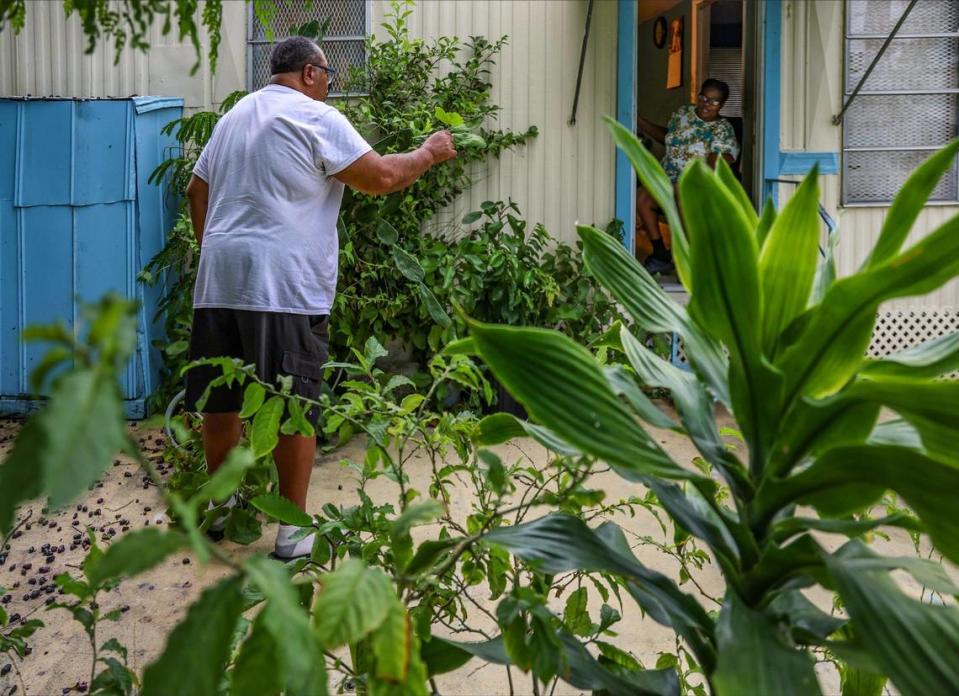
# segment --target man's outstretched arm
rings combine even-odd
[[[452,135],[447,131],[441,131],[431,135],[420,148],[408,153],[386,155],[382,156],[375,152],[368,152],[342,171],[333,176],[352,188],[363,193],[375,195],[385,195],[408,187],[430,168],[435,165],[453,158],[457,154],[453,144]]]

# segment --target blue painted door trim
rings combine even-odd
[[[762,158],[762,173],[763,179],[762,196],[764,200],[771,195],[776,200],[776,184],[769,180],[778,178],[780,169],[781,82],[781,54],[782,8],[781,0],[771,0],[761,4],[763,11],[763,43],[762,84],[761,89],[763,109],[762,128],[763,153]]]
[[[823,152],[783,151],[781,147],[781,114],[782,94],[781,75],[782,57],[781,53],[782,39],[782,0],[768,0],[763,3],[763,54],[761,91],[763,108],[762,129],[762,169],[763,183],[762,192],[764,200],[771,195],[776,201],[778,185],[773,181],[785,175],[805,175],[818,163],[820,174],[837,174],[839,170],[839,153]]]
[[[618,0],[617,85],[617,120],[631,131],[635,130],[636,116],[637,63],[638,59],[637,46],[637,0]],[[615,217],[624,223],[624,244],[629,251],[633,249],[635,229],[635,201],[636,191],[634,170],[624,152],[617,148],[615,170]]]

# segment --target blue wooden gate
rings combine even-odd
[[[36,408],[38,395],[29,392],[29,375],[47,347],[20,341],[24,326],[59,321],[77,329],[80,301],[95,301],[111,289],[140,300],[137,351],[121,377],[128,418],[145,416],[145,400],[154,388],[161,358],[152,341],[162,338],[162,326],[154,320],[160,287],[146,288],[137,282],[137,274],[161,247],[176,215],[177,202],[166,186],[155,186],[147,181],[152,170],[169,154],[176,141],[161,132],[162,127],[182,113],[182,99],[142,97],[118,100],[0,99],[0,413],[22,413]]]

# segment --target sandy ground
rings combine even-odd
[[[41,619],[46,625],[31,640],[32,652],[0,678],[0,696],[16,693],[41,696],[79,692],[90,675],[90,646],[81,628],[64,610],[47,611],[44,605],[57,595],[47,590],[56,574],[65,571],[78,573],[84,551],[72,544],[84,527],[93,524],[101,538],[167,522],[155,489],[145,484],[137,466],[119,457],[90,494],[61,511],[42,517],[38,503],[20,511],[30,517],[18,538],[12,540],[0,569],[0,584],[11,596],[6,608],[9,614]],[[100,602],[103,609],[125,608],[119,622],[103,624],[98,643],[114,637],[128,647],[130,664],[138,674],[161,653],[166,636],[203,589],[228,573],[224,566],[198,564],[188,553],[179,553],[152,570],[122,584]],[[350,504],[357,501],[352,471],[339,464],[344,459],[361,460],[365,447],[360,437],[344,448],[317,459],[309,496],[309,507],[317,511],[326,502]],[[651,666],[659,653],[676,651],[672,632],[641,616],[639,609],[630,600],[620,609],[625,619],[615,627],[618,636],[609,640]],[[446,696],[488,696],[511,693],[505,669],[474,660],[456,672],[438,678],[439,691]],[[634,518],[621,514],[614,520],[632,535],[640,561],[675,578],[679,574],[676,561],[637,539],[646,535],[664,543],[669,541],[651,515],[640,509]],[[609,473],[597,475],[588,485],[608,491],[607,501],[644,493],[643,488]],[[542,467],[548,463],[548,453],[531,440],[518,440],[497,448],[504,460],[527,456]],[[697,454],[686,440],[670,432],[656,432],[657,438],[678,462],[688,462]],[[265,526],[263,538],[246,547],[223,541],[223,548],[234,558],[272,550],[274,527]],[[158,458],[164,444],[160,430],[131,426],[143,449],[149,456]],[[704,593],[721,599],[722,581],[712,565],[696,575]],[[895,555],[912,554],[912,544],[905,535],[895,535],[889,542],[880,542],[881,550]],[[368,491],[375,500],[395,499],[394,485],[383,477],[369,484]],[[428,467],[426,460],[414,461],[410,469],[413,487],[426,491]],[[19,426],[15,421],[0,421],[0,452],[4,451]],[[457,491],[450,506],[454,517],[465,517],[470,507],[464,491]],[[826,695],[838,694],[838,682],[830,667],[823,665],[822,680]],[[532,694],[530,680],[514,671],[512,676],[515,694]],[[562,683],[554,692],[558,696],[583,693]],[[601,599],[594,592],[589,604],[592,616],[597,617]],[[492,609],[496,603],[476,595],[477,604]],[[718,608],[711,600],[699,594],[707,609]],[[416,529],[418,536],[430,535],[429,527]],[[812,597],[828,608],[828,596]],[[0,674],[10,659],[0,656]],[[558,597],[555,608],[561,612],[564,600]],[[699,595],[690,582],[683,589]],[[842,539],[830,538],[827,543],[838,546]],[[720,424],[731,424],[728,417],[719,416]],[[48,557],[43,550],[44,544],[53,549]]]

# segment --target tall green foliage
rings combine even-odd
[[[676,331],[684,339],[691,373],[660,360],[624,330],[620,346],[626,365],[644,384],[669,390],[682,423],[675,425],[697,448],[705,467],[692,470],[671,459],[642,424],[660,425],[666,416],[647,403],[620,399],[615,384],[591,355],[560,333],[471,322],[472,346],[542,428],[564,447],[608,462],[621,477],[652,489],[676,526],[705,544],[722,573],[726,590],[718,616],[707,614],[697,599],[639,561],[611,522],[594,529],[561,513],[490,533],[486,540],[553,574],[578,569],[616,574],[649,618],[675,631],[710,694],[821,695],[811,652],[825,649],[842,660],[845,694],[867,683],[872,691],[887,678],[906,696],[959,692],[959,611],[953,603],[933,606],[903,592],[889,573],[902,570],[946,597],[959,595],[959,589],[934,561],[880,556],[861,541],[869,531],[896,526],[920,531],[945,558],[959,563],[959,520],[953,511],[959,488],[959,382],[934,379],[959,363],[955,336],[879,360],[864,357],[880,302],[928,293],[959,275],[959,218],[953,218],[913,246],[901,251],[910,225],[959,150],[958,141],[930,159],[909,179],[893,206],[899,224],[886,226],[868,263],[859,273],[825,284],[819,299],[813,292],[818,265],[817,178],[813,171],[777,217],[760,220],[722,161],[716,173],[696,162],[680,178],[683,229],[675,228],[677,262],[690,292],[688,309],[673,302],[621,246],[594,228],[579,227],[588,267],[643,329]],[[629,132],[611,121],[612,135],[632,160],[645,187],[671,206],[673,193],[662,170]],[[676,683],[641,683],[642,669],[607,663],[608,693],[676,694]],[[746,440],[745,458],[725,448],[714,421],[713,398],[733,413]],[[514,626],[501,620],[506,660],[538,671],[537,662],[509,636]],[[817,608],[801,591],[814,586],[830,591],[845,611],[837,618]],[[865,513],[889,490],[912,510],[876,519]],[[824,544],[817,532],[849,537],[838,549]],[[490,644],[471,644],[460,649],[490,659]],[[896,420],[879,420],[883,408],[896,412]]]
[[[395,338],[417,348],[424,363],[428,338],[436,323],[448,324],[436,310],[416,275],[405,274],[396,256],[419,258],[430,255],[434,240],[422,230],[429,229],[438,212],[469,187],[482,166],[505,150],[525,143],[537,133],[535,126],[521,133],[496,128],[494,124],[500,108],[491,101],[490,70],[507,37],[492,42],[477,35],[464,42],[453,36],[428,41],[411,37],[407,22],[415,4],[410,0],[395,0],[384,24],[385,41],[372,36],[367,44],[366,70],[353,72],[347,90],[366,92],[365,96],[348,98],[341,107],[346,117],[384,154],[406,151],[434,131],[453,126],[468,128],[483,141],[479,146],[459,147],[459,157],[429,171],[407,189],[385,197],[369,196],[350,191],[345,194],[341,216],[340,284],[333,312],[337,318],[330,335],[335,355],[345,354],[336,347],[362,346],[369,337]]]
[[[127,46],[140,51],[149,51],[148,35],[155,22],[162,21],[160,28],[162,35],[167,36],[175,27],[180,40],[188,38],[196,53],[197,60],[190,73],[195,74],[199,68],[202,52],[199,30],[204,29],[209,37],[208,57],[211,72],[216,72],[223,8],[222,0],[205,0],[201,11],[198,0],[121,0],[117,3],[110,0],[63,0],[63,9],[68,17],[75,14],[80,18],[82,29],[88,41],[86,52],[92,54],[99,40],[113,40],[114,58],[117,63],[122,52]],[[17,34],[25,26],[27,11],[27,0],[4,0],[0,5],[0,32],[9,24]],[[271,18],[270,9],[274,4],[273,0],[256,0],[257,15],[266,20]]]

